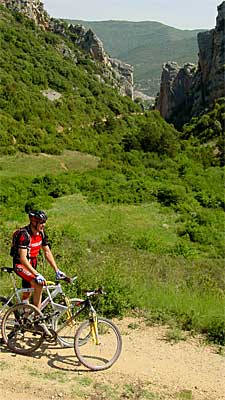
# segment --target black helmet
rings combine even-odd
[[[45,212],[41,210],[36,210],[34,211],[30,211],[29,213],[29,217],[30,221],[35,222],[46,222],[47,220],[47,216]]]

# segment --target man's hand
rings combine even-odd
[[[59,270],[57,270],[56,273],[56,279],[58,280],[66,278],[66,274],[63,272]]]
[[[46,283],[46,281],[44,277],[40,274],[38,274],[35,278],[36,282],[40,285],[44,286]]]

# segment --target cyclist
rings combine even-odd
[[[13,255],[13,266],[16,274],[22,278],[22,287],[25,288],[34,287],[33,304],[39,308],[40,308],[42,297],[42,290],[44,285],[46,285],[46,280],[41,274],[37,272],[37,256],[42,248],[47,261],[54,270],[56,274],[56,278],[59,280],[67,276],[58,268],[50,248],[44,228],[47,220],[47,216],[45,212],[41,210],[29,212],[29,218],[30,222],[29,225],[19,229],[14,235],[12,257]],[[28,300],[30,296],[30,293],[23,293],[23,301]]]

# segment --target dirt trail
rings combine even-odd
[[[76,400],[80,399],[99,400],[117,400],[124,399],[143,400],[147,399],[158,400],[178,399],[189,400],[225,400],[225,357],[218,352],[217,346],[207,346],[199,339],[189,338],[185,341],[181,341],[176,344],[172,344],[165,339],[168,328],[164,327],[147,327],[139,321],[137,330],[127,327],[132,321],[135,328],[138,320],[125,319],[117,323],[123,335],[123,349],[119,360],[111,369],[101,372],[93,373],[78,365],[73,349],[63,349],[56,345],[45,345],[31,357],[20,356],[9,352],[4,346],[1,347],[0,366],[0,399],[9,400],[45,400],[52,399]]]

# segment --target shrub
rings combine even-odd
[[[203,332],[206,333],[207,336],[209,340],[220,345],[225,345],[225,321],[218,318],[214,318]]]

